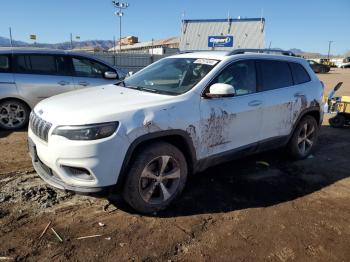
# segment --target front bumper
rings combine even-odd
[[[103,191],[108,187],[85,187],[79,186],[69,185],[65,183],[56,175],[55,175],[51,169],[38,159],[36,162],[33,158],[32,163],[34,168],[37,173],[45,182],[54,187],[63,190],[68,191],[72,191],[80,193],[95,193]]]
[[[44,181],[53,186],[62,190],[66,190],[84,193],[92,193],[99,192],[110,186],[114,186],[117,182],[128,144],[127,140],[121,137],[116,133],[110,137],[98,140],[90,141],[73,141],[56,135],[50,136],[48,142],[43,141],[32,132],[29,127],[28,134],[28,139],[29,151],[31,154],[33,166],[37,173]],[[89,179],[83,179],[70,171],[65,167],[74,168],[80,168],[89,172]]]

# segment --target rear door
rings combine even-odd
[[[95,60],[89,58],[77,56],[71,56],[71,63],[73,70],[73,76],[76,89],[77,88],[92,87],[102,85],[118,83],[118,79],[106,79],[103,74],[108,71],[116,72],[117,73],[115,69],[99,62]]]
[[[298,102],[303,102],[302,94],[300,86],[294,86],[292,74],[288,61],[272,60],[259,60],[257,64],[258,64],[259,91],[263,94],[263,106],[262,110],[263,114],[262,118],[261,135],[261,141],[264,142],[270,139],[280,138],[282,139],[290,133],[296,116],[295,110]]]
[[[74,85],[70,70],[65,56],[46,54],[15,54],[13,57],[14,79],[20,95],[30,101],[31,104],[37,104],[40,100],[65,92],[74,90]]]

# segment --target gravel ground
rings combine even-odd
[[[142,216],[134,213],[117,196],[109,202],[104,196],[97,197],[77,195],[56,190],[45,184],[33,171],[26,149],[26,131],[10,133],[0,130],[0,260],[33,261],[181,261],[343,261],[350,261],[350,162],[350,128],[332,129],[324,120],[316,152],[311,158],[300,161],[292,161],[281,151],[274,151],[249,157],[212,168],[191,178],[181,199],[168,210],[151,216]],[[345,82],[339,94],[350,95],[350,70],[336,70],[319,76],[329,90],[339,81]],[[258,160],[268,161],[270,167],[256,166]],[[50,221],[50,226],[42,238],[38,238]],[[54,234],[51,227],[58,233],[63,243]],[[82,240],[78,237],[96,236]]]

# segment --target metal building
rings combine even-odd
[[[179,47],[181,51],[216,50],[231,50],[234,48],[265,48],[265,18],[243,18],[234,19],[228,18],[230,19],[216,19],[194,20],[182,20],[182,29]]]

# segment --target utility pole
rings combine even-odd
[[[70,33],[70,39],[71,49],[73,49],[73,40],[72,33]]]
[[[114,57],[114,66],[116,66],[116,39],[114,35],[113,37],[113,41],[114,49],[113,47]]]
[[[112,1],[112,4],[118,9],[115,13],[115,15],[119,16],[119,31],[120,35],[119,40],[119,51],[121,54],[121,49],[122,31],[122,16],[125,14],[121,11],[129,7],[129,5],[128,3],[124,3],[120,2]]]
[[[13,43],[12,36],[12,32],[11,27],[9,27],[9,31],[10,41],[11,48],[13,48]]]
[[[335,41],[329,41],[328,52],[328,61],[330,58],[330,54],[331,44]]]

